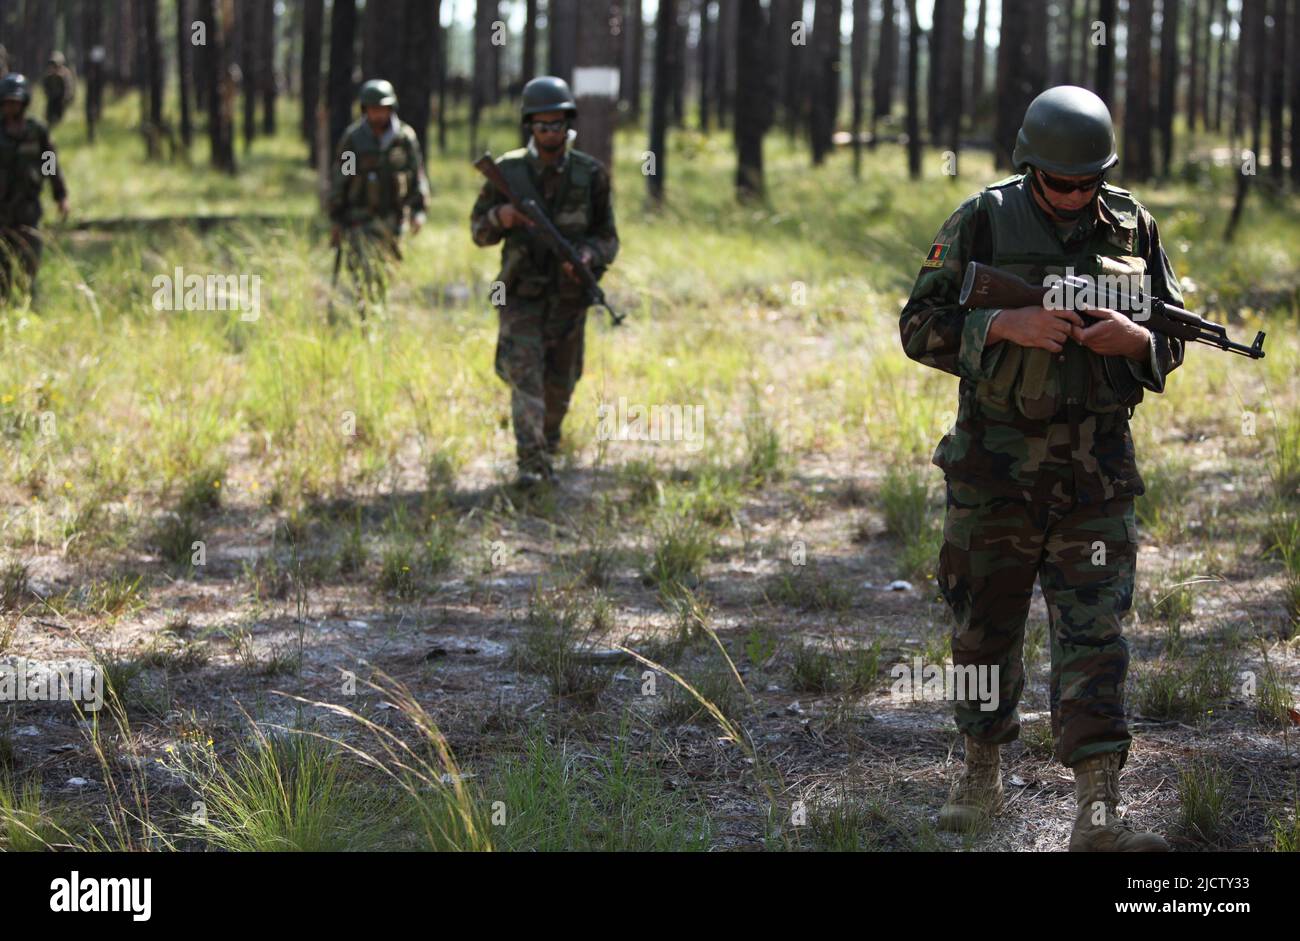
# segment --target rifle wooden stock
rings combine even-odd
[[[1230,340],[1225,327],[1157,298],[1136,297],[1121,294],[1116,299],[1116,309],[1152,330],[1187,341],[1202,343],[1255,359],[1262,359],[1265,332],[1259,331],[1250,347]],[[958,303],[964,308],[1013,308],[1031,306],[1044,306],[1053,287],[1048,285],[1036,286],[1013,274],[978,262],[970,262],[967,267]],[[1084,278],[1062,278],[1063,283],[1077,292],[1092,287]],[[1085,309],[1075,309],[1088,323],[1097,322]]]

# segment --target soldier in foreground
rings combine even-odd
[[[51,129],[61,122],[66,109],[73,101],[75,84],[73,74],[66,64],[64,56],[61,52],[55,51],[51,55],[45,72],[41,81],[46,100],[46,122]]]
[[[1040,285],[1047,274],[1125,272],[1148,275],[1151,294],[1181,307],[1182,297],[1152,216],[1131,194],[1102,181],[1117,159],[1111,117],[1102,99],[1080,87],[1062,86],[1046,90],[1029,105],[1012,158],[1022,173],[989,186],[960,205],[937,235],[900,319],[901,342],[910,358],[960,377],[958,418],[933,455],[947,479],[947,507],[937,576],[939,589],[954,614],[953,664],[997,668],[998,708],[984,712],[975,701],[956,703],[956,723],[965,737],[965,770],[940,814],[940,828],[967,832],[983,826],[1002,800],[999,748],[1019,736],[1018,702],[1024,685],[1022,647],[1034,580],[1040,578],[1050,617],[1052,728],[1057,759],[1074,770],[1077,810],[1070,850],[1164,851],[1169,847],[1159,835],[1137,831],[1118,814],[1118,778],[1130,745],[1123,700],[1129,655],[1121,624],[1133,597],[1137,543],[1133,498],[1143,493],[1128,421],[1144,390],[1158,394],[1183,357],[1183,342],[1147,328],[1115,310],[1093,309],[1091,327],[1073,310],[1038,307],[962,310],[957,301],[968,262],[985,262]]]
[[[11,73],[0,80],[0,216],[0,301],[8,301],[12,295],[20,270],[29,290],[34,292],[43,246],[39,225],[42,217],[41,191],[47,176],[61,216],[66,218],[68,211],[68,193],[48,130],[40,121],[25,114],[32,96],[26,77],[18,73]]]
[[[416,131],[396,116],[397,97],[391,84],[383,80],[366,81],[358,92],[363,115],[346,129],[337,145],[329,205],[332,245],[342,253],[345,240],[349,272],[357,292],[363,317],[366,307],[381,303],[386,294],[390,263],[401,259],[399,239],[408,226],[414,235],[423,225],[429,189]]]
[[[504,241],[499,282],[505,294],[499,310],[499,331],[494,371],[510,388],[520,486],[531,486],[554,478],[552,459],[559,449],[562,423],[583,368],[586,313],[590,298],[572,267],[528,235],[533,223],[490,182],[483,185],[471,215],[471,236],[480,247]],[[567,84],[558,78],[543,75],[528,82],[522,93],[522,119],[530,133],[527,147],[505,153],[496,163],[515,194],[535,200],[598,277],[615,258],[619,245],[612,207],[609,172],[598,160],[572,147],[577,107]]]

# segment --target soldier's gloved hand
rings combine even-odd
[[[1072,310],[1047,309],[1041,306],[1002,309],[990,323],[986,343],[991,344],[1005,339],[1023,347],[1040,348],[1059,353],[1067,340],[1073,337],[1073,329],[1083,329],[1083,319]]]
[[[511,204],[503,204],[495,209],[498,222],[503,229],[510,229],[519,225],[531,227],[536,224],[524,213]]]
[[[1099,355],[1112,356],[1116,355],[1139,361],[1147,359],[1151,333],[1147,328],[1114,310],[1103,308],[1088,308],[1088,313],[1099,321],[1088,327],[1075,327],[1072,331],[1072,339]]]
[[[425,214],[421,212],[413,214],[410,221],[412,235],[418,234],[426,220]]]

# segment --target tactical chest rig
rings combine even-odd
[[[553,198],[549,200],[539,190],[530,171],[527,148],[520,148],[503,154],[498,166],[512,190],[520,199],[531,198],[543,207],[560,233],[576,247],[588,234],[592,219],[592,190],[596,165],[594,159],[579,151],[570,149]],[[521,226],[508,231],[503,248],[503,265],[500,278],[508,290],[523,297],[536,297],[557,286],[562,294],[578,294],[581,288],[559,278],[559,262],[549,250],[537,240],[531,239]]]
[[[1077,275],[1146,274],[1146,262],[1137,255],[1137,204],[1126,191],[1104,185],[1101,194],[1120,225],[1098,221],[1092,235],[1067,251],[1037,205],[1020,175],[986,187],[981,201],[991,223],[993,266],[1018,275],[1033,284],[1042,284],[1049,274],[1065,275],[1068,267]],[[1009,343],[992,378],[978,383],[975,394],[982,407],[1003,412],[1015,409],[1028,419],[1051,420],[1066,407],[1069,419],[1077,422],[1080,410],[1103,414],[1129,409],[1142,400],[1142,389],[1121,357],[1103,357],[1068,339],[1061,353]]]

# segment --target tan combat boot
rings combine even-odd
[[[1140,831],[1120,816],[1117,807],[1119,801],[1118,782],[1121,754],[1112,752],[1086,759],[1074,767],[1077,813],[1069,845],[1069,851],[1136,852],[1166,852],[1170,850],[1168,843],[1156,833]]]
[[[1000,746],[996,744],[985,744],[967,735],[965,739],[965,768],[955,788],[939,812],[939,826],[941,830],[969,833],[982,829],[991,817],[1001,806],[1003,790],[1000,768]]]

